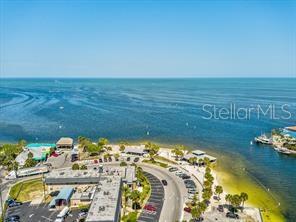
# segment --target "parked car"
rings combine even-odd
[[[80,212],[78,215],[78,219],[82,219],[87,217],[87,212]]]
[[[112,158],[110,156],[108,159],[109,162],[112,162]]]
[[[145,210],[150,211],[156,211],[156,207],[150,204],[146,204],[144,207]]]
[[[11,215],[9,216],[4,220],[8,222],[16,221],[20,221],[20,216],[18,215]]]
[[[55,153],[59,155],[63,154],[63,151],[57,149],[56,151],[55,149]]]
[[[191,213],[191,208],[189,207],[184,207],[184,211],[190,213]]]
[[[84,208],[79,211],[86,213],[89,211],[88,208]]]
[[[232,212],[227,212],[226,215],[226,217],[235,219],[239,219],[239,215]]]
[[[118,162],[120,160],[117,158],[114,160]]]
[[[196,185],[194,184],[185,184],[185,186],[187,189],[192,188],[196,188]]]
[[[218,205],[217,210],[220,212],[224,212],[224,208],[223,205]]]
[[[58,196],[58,194],[61,192],[59,191],[54,191],[49,194],[51,197]]]
[[[138,162],[139,161],[139,157],[136,157],[134,160],[134,162]]]
[[[171,173],[172,172],[178,171],[178,168],[176,167],[171,167],[168,169]]]
[[[195,194],[196,193],[196,189],[192,188],[189,188],[188,191],[189,194]]]
[[[186,174],[182,174],[184,175],[181,175],[181,177],[183,180],[192,178],[188,175]]]
[[[11,203],[7,206],[9,207],[13,207],[22,205],[22,202],[15,201]]]
[[[94,161],[94,164],[97,164],[98,162],[98,160],[96,158]]]
[[[174,174],[177,176],[181,175],[182,174],[184,173],[182,171],[178,171]]]
[[[104,162],[107,162],[107,158],[104,158]]]
[[[99,163],[102,163],[103,161],[100,157],[99,159]]]
[[[129,157],[128,156],[126,160],[129,161],[130,161],[131,158]]]
[[[54,151],[55,152],[52,152],[50,156],[53,157],[58,157],[60,155]]]
[[[167,181],[163,179],[162,181],[161,179],[162,184],[165,186],[167,186],[168,182]]]

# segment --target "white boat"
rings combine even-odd
[[[260,143],[270,145],[272,145],[272,139],[267,137],[265,134],[261,134],[263,135],[254,138],[254,139],[256,143]]]
[[[275,150],[281,153],[286,154],[292,154],[293,152],[286,148],[282,147],[274,147]]]

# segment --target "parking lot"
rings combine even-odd
[[[24,203],[20,206],[16,207],[8,208],[6,216],[16,215],[20,216],[20,221],[23,222],[48,222],[53,221],[55,220],[57,215],[60,211],[61,210],[49,210],[48,206],[47,204],[31,205],[31,203],[29,202],[25,202],[27,203]],[[71,222],[75,221],[78,217],[79,210],[72,210],[68,216],[65,220],[65,222]]]
[[[139,222],[154,222],[159,221],[160,215],[162,209],[164,198],[164,190],[163,186],[161,182],[158,178],[151,174],[146,172],[144,172],[144,174],[147,178],[149,181],[151,185],[151,193],[150,197],[147,202],[146,205],[151,205],[157,210],[153,211],[147,210],[143,210],[138,219]]]

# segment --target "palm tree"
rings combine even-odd
[[[204,161],[200,158],[198,161],[198,165],[201,166],[202,166],[203,162]]]
[[[227,194],[225,197],[225,199],[228,204],[229,206],[232,198],[232,195],[231,194]]]
[[[125,148],[125,146],[122,142],[119,146],[121,147],[119,148],[121,152],[124,152]]]
[[[173,154],[175,154],[177,160],[178,160],[184,156],[184,154],[185,146],[181,145],[179,145],[175,146],[175,147],[172,151]]]
[[[157,154],[160,148],[159,146],[150,142],[148,142],[147,144],[146,142],[145,148],[148,149],[149,157],[150,155],[150,160],[154,161],[154,158]]]
[[[125,185],[124,187],[123,185],[123,189],[124,203],[124,215],[125,215],[127,204],[129,198],[131,193],[129,187]]]
[[[191,210],[191,214],[193,219],[197,219],[200,218],[202,212],[201,211],[199,207],[193,207]]]
[[[97,145],[100,147],[104,148],[109,142],[108,139],[104,138],[99,138]]]
[[[135,190],[131,192],[130,197],[133,202],[133,210],[135,205],[136,207],[136,211],[138,208],[139,201],[141,197],[141,193],[137,190]]]
[[[206,166],[210,166],[210,159],[208,157],[204,157],[203,162],[204,160],[204,163]]]
[[[223,187],[218,185],[218,186],[215,187],[215,192],[218,196],[219,200],[220,200],[220,194],[224,193],[223,192]]]
[[[244,192],[241,192],[240,197],[242,201],[242,212],[243,210],[245,201],[249,200],[248,199],[248,194]]]

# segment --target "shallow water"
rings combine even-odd
[[[16,141],[21,138],[31,142],[53,142],[62,136],[70,136],[76,139],[80,134],[95,139],[99,137],[106,137],[113,141],[123,140],[152,140],[163,143],[180,143],[203,148],[223,155],[231,156],[233,160],[232,168],[237,171],[244,167],[253,178],[272,192],[280,202],[286,218],[291,221],[296,221],[296,202],[296,157],[282,155],[267,147],[249,144],[253,137],[263,132],[270,132],[272,128],[283,127],[290,125],[296,125],[296,79],[157,79],[31,79],[1,79],[0,88],[0,141]],[[283,117],[279,119],[273,119],[268,115],[262,115],[258,118],[257,113],[252,111],[249,119],[219,119],[202,119],[210,115],[202,109],[204,104],[214,105],[218,108],[230,108],[231,104],[235,104],[237,108],[256,108],[259,104],[263,109],[267,109],[269,105],[274,105],[276,117]],[[280,107],[285,104],[289,104],[284,108],[292,115],[290,119],[282,119],[288,116]],[[239,112],[242,118],[245,112]]]

